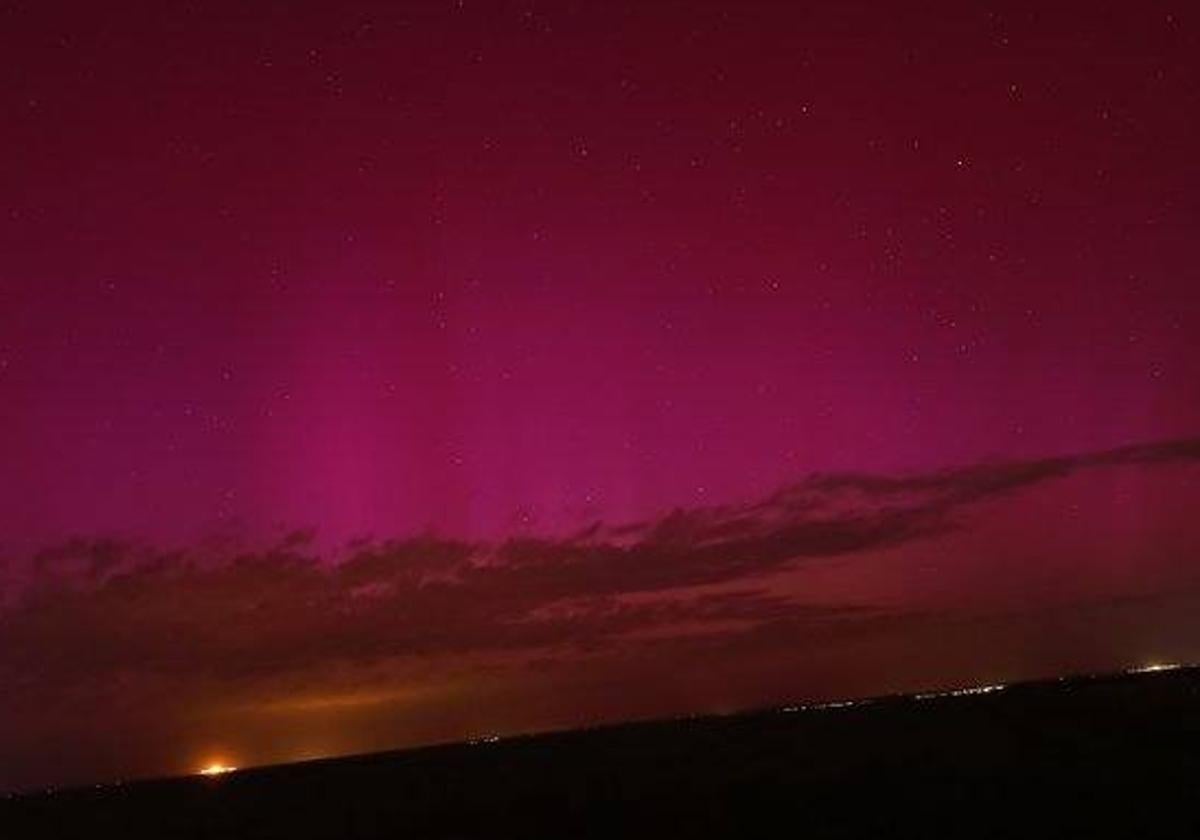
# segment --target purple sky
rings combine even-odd
[[[933,3],[882,11],[877,3],[450,3],[27,3],[0,8],[0,125],[0,677],[19,687],[0,699],[0,786],[188,770],[216,750],[243,764],[586,721],[1127,664],[1154,657],[1200,655],[1197,584],[1200,404],[1200,277],[1197,270],[1200,18],[1188,3]],[[946,627],[966,621],[992,645],[956,647]]]

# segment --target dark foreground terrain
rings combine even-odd
[[[660,722],[243,771],[216,778],[175,779],[0,800],[0,837],[9,838],[520,838],[793,836],[798,837],[1200,837],[1200,670],[1183,670],[1024,684],[997,691],[918,698],[887,698],[861,704]]]

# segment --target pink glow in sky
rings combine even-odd
[[[0,696],[0,786],[188,769],[215,751],[240,765],[516,729],[1125,664],[1151,655],[1200,656],[1199,591],[1200,278],[1194,257],[1200,193],[1197,12],[1187,3],[924,4],[618,3],[37,3],[0,9],[0,407],[0,678],[19,688]],[[132,719],[144,722],[120,755],[108,739]],[[70,761],[45,757],[56,738],[75,744]]]

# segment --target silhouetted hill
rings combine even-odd
[[[848,705],[765,711],[733,716],[664,721],[247,770],[216,778],[185,778],[13,798],[0,802],[0,838],[442,838],[739,837],[747,835],[813,837],[1195,837],[1200,829],[1200,670],[1190,669],[1022,684],[999,690],[885,698]]]

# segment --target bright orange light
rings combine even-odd
[[[231,766],[217,762],[208,765],[200,769],[199,774],[206,776],[215,776],[225,774],[237,770],[237,767]]]

